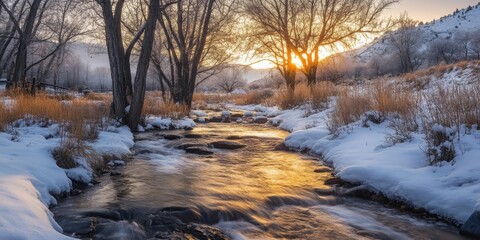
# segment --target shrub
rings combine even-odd
[[[449,162],[453,161],[455,157],[455,148],[453,143],[453,139],[455,135],[453,129],[444,127],[440,125],[436,124],[430,128],[426,133],[427,148],[426,152],[429,157],[430,163],[432,165],[440,163],[444,161]]]
[[[424,95],[427,103],[425,107],[426,111],[422,115],[423,128],[426,136],[427,148],[425,151],[430,158],[432,164],[444,161],[448,162],[453,160],[455,156],[455,150],[453,142],[455,137],[460,138],[462,134],[462,129],[465,130],[480,126],[480,83],[466,86],[454,86],[450,88],[439,87],[435,90]]]
[[[57,165],[62,168],[67,169],[75,168],[79,166],[78,160],[82,159],[86,161],[93,171],[98,172],[105,168],[105,161],[90,147],[84,144],[84,142],[74,138],[70,138],[63,135],[61,141],[60,146],[55,149],[52,153]]]
[[[480,83],[467,86],[454,86],[450,88],[439,87],[434,91],[427,93],[425,97],[427,103],[426,108],[427,112],[424,114],[423,119],[426,124],[432,126],[434,124],[438,124],[450,128],[455,128],[458,132],[461,128],[461,125],[465,125],[468,129],[475,125],[480,127]]]

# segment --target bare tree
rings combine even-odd
[[[104,24],[106,43],[109,57],[112,81],[113,93],[113,112],[116,118],[127,124],[135,132],[140,121],[144,100],[146,88],[146,79],[149,66],[156,26],[157,17],[162,8],[159,0],[152,0],[148,1],[148,14],[142,25],[138,30],[126,48],[124,46],[124,35],[122,33],[122,23],[124,19],[122,15],[124,12],[125,0],[119,0],[114,3],[110,0],[94,0],[100,5]],[[130,71],[130,60],[132,51],[135,46],[142,39],[140,46],[140,53],[137,60],[137,67],[133,86],[132,83],[132,75]]]
[[[21,19],[22,15],[16,16],[14,12],[6,5],[4,1],[0,1],[0,5],[7,13],[18,35],[18,40],[19,42],[16,55],[15,62],[15,66],[12,77],[11,81],[7,84],[7,88],[11,88],[12,86],[16,86],[20,81],[24,81],[26,75],[27,61],[27,48],[30,43],[33,39],[35,35],[35,31],[41,22],[43,18],[43,12],[47,5],[49,1],[47,0],[33,0],[29,5],[28,12],[25,19]],[[22,27],[21,24],[22,20],[24,22]]]
[[[418,25],[418,21],[414,20],[409,17],[407,13],[403,13],[400,17],[396,22],[398,26],[398,30],[390,33],[391,44],[395,49],[396,53],[401,61],[402,67],[402,72],[412,72],[416,70],[422,63],[421,59],[417,53],[417,46],[419,42],[418,35],[418,29],[415,27]]]
[[[287,43],[282,36],[264,29],[260,23],[254,21],[248,26],[250,38],[248,46],[253,49],[255,54],[262,59],[272,62],[276,67],[285,81],[287,88],[293,91],[295,90],[296,78],[298,69],[294,62],[295,54],[291,48],[287,47]],[[286,14],[282,17],[289,18]]]
[[[479,60],[480,58],[480,29],[472,34],[472,38],[469,47],[469,52],[473,55],[475,59]]]
[[[83,5],[81,0],[48,0],[20,1],[17,0],[13,1],[2,1],[0,4],[7,14],[8,20],[5,30],[6,35],[2,37],[0,55],[2,72],[11,67],[11,74],[9,73],[7,77],[11,79],[9,87],[16,86],[20,81],[24,81],[28,71],[30,71],[30,76],[34,75],[33,71],[39,73],[44,77],[47,76],[59,52],[65,49],[67,45],[87,33],[84,21],[80,21],[83,12],[81,6]],[[48,60],[47,64],[43,63]]]
[[[429,44],[428,51],[430,56],[430,60],[431,64],[438,64],[442,62],[449,64],[455,62],[458,58],[459,52],[461,52],[459,45],[452,40],[450,39],[438,39],[433,41]]]
[[[365,34],[382,32],[385,28],[384,22],[380,20],[382,12],[388,7],[397,2],[396,0],[340,0],[336,1],[326,0],[252,0],[246,2],[246,11],[252,20],[257,23],[263,29],[265,33],[281,37],[286,44],[286,48],[290,49],[302,63],[300,70],[306,77],[309,84],[315,83],[316,79],[318,66],[320,59],[320,52],[325,49],[330,50],[340,46],[345,47],[350,47],[360,37]]]
[[[455,43],[456,41],[459,45],[459,49],[460,48],[463,54],[461,54],[463,60],[468,60],[469,56],[469,47],[471,39],[472,38],[470,33],[468,32],[457,32],[455,36]]]
[[[225,70],[220,74],[216,76],[215,85],[227,93],[231,93],[237,89],[238,89],[245,86],[246,85],[246,81],[243,77],[240,69],[232,68],[230,68]]]
[[[164,47],[165,51],[154,55],[159,58],[154,65],[160,70],[160,75],[170,88],[173,99],[176,103],[180,103],[190,107],[192,103],[192,97],[196,86],[214,74],[218,72],[218,67],[222,65],[232,54],[233,40],[231,36],[231,24],[235,22],[235,15],[231,14],[236,10],[236,0],[230,0],[220,1],[212,0],[178,0],[176,4],[162,13],[158,18],[158,22],[161,27],[163,40],[159,41]],[[168,67],[163,69],[158,67],[163,65]],[[202,74],[203,78],[199,79]]]

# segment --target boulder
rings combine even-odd
[[[223,118],[222,117],[214,116],[210,118],[209,122],[218,123],[222,122]]]
[[[208,146],[207,144],[203,143],[184,143],[186,144],[182,144],[175,147],[176,149],[180,149],[184,150],[191,147],[202,147],[207,148]]]
[[[223,118],[222,121],[224,123],[231,123],[232,122],[231,118]]]
[[[183,136],[186,138],[195,139],[203,138],[204,136],[200,134],[187,134]]]
[[[244,114],[242,113],[235,112],[237,113],[232,113],[231,116],[233,118],[240,118],[244,116]]]
[[[253,123],[260,124],[264,124],[268,122],[268,118],[264,116],[257,116],[259,117],[255,117],[253,120]]]
[[[215,148],[221,149],[225,149],[232,150],[246,147],[246,145],[231,141],[216,141],[209,144],[211,145]]]
[[[168,134],[163,136],[164,138],[165,139],[170,140],[174,140],[182,138],[182,136],[173,134]]]
[[[205,147],[189,147],[184,150],[188,153],[200,155],[210,155],[214,153],[209,149]]]
[[[326,167],[320,167],[322,168],[318,168],[313,171],[316,173],[330,173],[334,171],[330,168]]]
[[[274,150],[279,151],[289,151],[289,148],[283,143],[278,144],[277,146],[275,146]]]
[[[472,238],[479,239],[480,237],[480,211],[475,211],[469,218],[461,228],[460,231],[461,234]]]
[[[233,136],[229,136],[225,139],[230,140],[239,140],[243,138],[243,137],[235,135],[231,135]]]
[[[252,112],[248,111],[247,110],[244,114],[245,117],[253,117],[254,114]]]
[[[224,110],[221,114],[222,117],[225,118],[230,118],[231,116],[231,115],[230,111]]]

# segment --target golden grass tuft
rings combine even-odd
[[[399,116],[410,116],[414,115],[419,103],[417,95],[414,91],[403,89],[397,84],[390,84],[384,81],[376,81],[373,85],[370,90],[373,102],[372,101],[373,110],[378,112],[385,116],[392,114]]]
[[[57,165],[61,168],[68,169],[74,168],[79,166],[76,159],[81,158],[87,161],[94,172],[99,172],[105,168],[105,163],[104,159],[100,156],[90,147],[85,145],[84,142],[74,138],[62,137],[62,139],[59,147],[56,148],[52,153]]]
[[[335,85],[331,82],[327,81],[323,81],[323,82],[316,83],[311,89],[311,96],[312,106],[314,109],[321,110],[326,109],[328,106],[328,102],[330,97],[337,95],[337,89]]]
[[[142,114],[144,117],[149,116],[157,116],[168,117],[174,119],[180,119],[189,115],[189,110],[187,106],[183,105],[176,104],[171,102],[164,102],[160,97],[147,96],[145,100],[143,107]]]
[[[353,89],[342,89],[338,94],[336,106],[330,117],[330,121],[328,123],[329,130],[333,133],[337,133],[340,127],[344,126],[351,123],[359,120],[364,113],[372,109],[372,102],[367,90],[358,87]]]
[[[269,99],[273,97],[275,93],[271,90],[253,90],[243,94],[237,95],[233,101],[235,104],[242,105],[263,104],[268,106],[269,105]]]
[[[468,127],[476,126],[480,126],[480,82],[469,86],[455,86],[448,88],[438,87],[437,90],[426,94],[425,96],[427,104],[427,112],[424,116],[424,122],[430,125],[435,124],[439,124],[444,127],[455,128],[459,130],[461,125],[464,125]]]
[[[5,105],[1,102],[0,103],[0,131],[4,131],[9,121],[8,117],[8,111]]]
[[[323,81],[311,86],[304,84],[297,84],[294,91],[286,88],[283,88],[278,91],[275,96],[275,103],[283,109],[286,109],[298,107],[311,102],[313,108],[316,110],[321,110],[326,109],[329,97],[336,95],[336,86],[330,82]]]

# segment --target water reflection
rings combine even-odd
[[[67,199],[54,209],[54,213],[75,215],[93,209],[134,209],[138,208],[180,210],[188,209],[189,214],[182,214],[179,219],[214,225],[228,233],[230,237],[254,239],[291,239],[295,238],[310,239],[451,239],[460,238],[453,227],[417,219],[371,202],[328,194],[318,195],[314,189],[330,189],[323,182],[332,176],[330,172],[313,171],[322,167],[321,162],[300,154],[273,150],[285,138],[287,133],[271,128],[247,125],[227,124],[207,124],[190,131],[173,131],[168,134],[199,134],[202,138],[183,138],[171,141],[159,138],[162,133],[140,133],[134,150],[138,153],[127,166],[120,169],[121,176],[104,177],[101,184],[80,196]],[[213,149],[214,154],[209,156],[201,156],[190,154],[174,147],[187,143],[209,144],[210,142],[229,139],[247,145],[241,150],[225,150]]]

